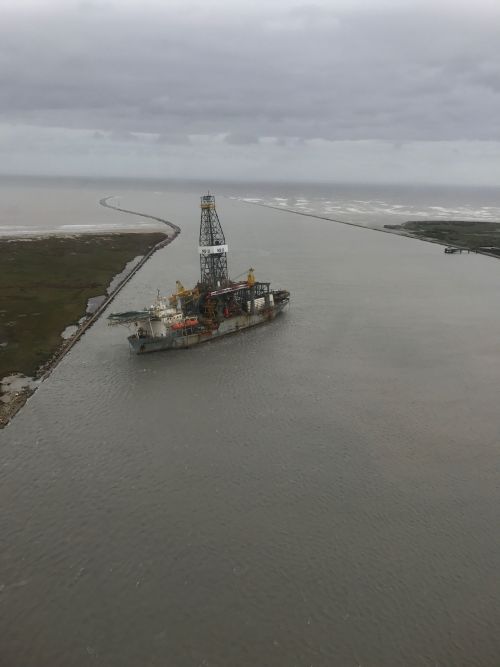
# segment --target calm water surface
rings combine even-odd
[[[231,249],[230,266],[234,277],[253,264],[257,277],[291,289],[291,310],[274,324],[190,350],[139,357],[129,356],[124,330],[98,322],[43,384],[12,424],[1,433],[0,500],[0,665],[145,667],[150,666],[275,667],[391,666],[497,666],[500,662],[500,617],[499,586],[500,426],[498,416],[500,377],[500,261],[478,256],[445,257],[440,246],[219,199],[218,208]],[[174,244],[157,253],[121,293],[112,310],[141,307],[160,289],[169,292],[178,277],[188,285],[197,278],[198,191],[156,194],[124,192],[121,203],[176,220],[184,230]]]

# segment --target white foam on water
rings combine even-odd
[[[134,221],[134,224],[117,223],[105,224],[66,224],[55,227],[42,227],[32,228],[17,226],[0,226],[0,237],[14,237],[17,239],[26,239],[44,237],[54,235],[64,235],[94,233],[106,233],[129,232],[135,228],[148,229],[157,229],[163,225],[154,221]]]
[[[13,237],[36,237],[49,234],[54,233],[53,230],[35,229],[22,228],[18,229],[9,228],[9,230],[0,230],[0,236]],[[28,241],[28,238],[24,239]]]
[[[397,214],[409,214],[413,214],[414,209],[411,207],[397,206],[394,207],[392,207],[384,209],[377,209],[381,212],[389,212]]]
[[[114,229],[119,228],[124,226],[115,222],[110,224],[73,224],[59,225],[58,229],[85,230],[83,229],[96,230],[101,230]]]

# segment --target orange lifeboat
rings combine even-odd
[[[196,319],[186,319],[186,320],[179,322],[174,323],[171,327],[172,330],[177,330],[189,327],[197,326],[198,324],[198,320]]]

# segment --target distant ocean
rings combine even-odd
[[[176,182],[156,180],[23,178],[0,177],[0,235],[28,235],[44,233],[88,233],[96,231],[145,230],[155,226],[147,221],[111,213],[99,206],[98,201],[103,196],[117,194],[126,197],[127,192],[143,193],[144,206],[158,212],[158,204],[162,205],[169,192],[187,191],[194,194],[209,190],[215,194],[251,203],[268,205],[370,227],[381,227],[385,224],[398,224],[413,219],[442,219],[500,221],[500,189],[490,187],[412,186],[392,185],[334,184],[237,183],[223,182]]]
[[[347,185],[333,184],[283,185],[268,185],[240,187],[237,198],[249,202],[268,205],[371,227],[380,227],[386,224],[399,224],[408,220],[423,219],[434,219],[500,221],[500,191],[496,188],[428,186],[376,185],[353,184]]]

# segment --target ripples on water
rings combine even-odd
[[[420,188],[376,186],[307,186],[291,188],[288,197],[283,195],[278,186],[272,188],[268,185],[263,185],[260,189],[255,186],[252,195],[243,194],[233,195],[237,199],[247,202],[291,210],[302,213],[335,219],[366,226],[380,227],[386,224],[400,224],[409,220],[443,219],[456,220],[500,221],[500,202],[497,191],[492,188],[462,188],[436,187]],[[360,194],[366,198],[360,199]]]
[[[124,332],[99,321],[63,361],[1,436],[0,499],[1,504],[0,665],[131,665],[297,666],[498,665],[500,611],[497,592],[500,534],[497,529],[499,500],[498,397],[500,370],[500,261],[478,256],[446,257],[435,245],[218,199],[218,209],[230,245],[233,276],[254,265],[257,277],[292,290],[291,311],[270,325],[187,351],[137,357],[129,355]],[[123,190],[122,201],[132,208],[160,213],[180,224],[183,231],[174,244],[155,254],[120,294],[112,309],[136,308],[148,303],[157,290],[170,291],[179,277],[186,285],[197,278],[198,189],[189,192],[156,194]]]
[[[497,188],[429,187],[307,184],[308,185],[220,183],[217,187],[217,194],[243,201],[297,211],[367,226],[380,227],[386,224],[399,224],[410,219],[446,219],[492,221],[500,222],[500,200]],[[76,181],[60,179],[15,179],[0,177],[0,235],[30,235],[38,233],[90,233],[100,230],[111,232],[134,229],[142,231],[159,228],[154,222],[110,212],[98,205],[102,193],[116,195],[118,204],[128,201],[127,193],[134,189],[136,200],[156,215],[164,192],[191,192],[195,195],[214,184],[167,184],[148,180],[138,184],[127,181]],[[137,200],[141,188],[144,196]]]
[[[323,198],[310,200],[291,198],[243,198],[235,197],[245,202],[281,208],[301,213],[336,218],[342,217],[346,221],[360,224],[379,223],[395,217],[403,221],[421,219],[471,220],[492,221],[500,221],[500,206],[483,206],[478,208],[470,204],[456,207],[430,206],[405,205],[375,200],[359,201],[336,199],[334,203]]]

